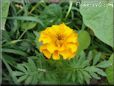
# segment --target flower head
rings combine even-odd
[[[63,23],[59,25],[54,25],[51,27],[46,28],[45,30],[40,32],[40,36],[38,41],[42,43],[42,44],[39,49],[41,53],[42,52],[48,59],[52,57],[55,61],[56,60],[60,59],[60,54],[63,58],[64,59],[69,59],[73,57],[76,53],[78,46],[78,35],[74,30],[67,26]]]

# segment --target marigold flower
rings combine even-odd
[[[54,25],[51,27],[46,28],[45,30],[40,32],[40,36],[38,41],[42,43],[42,44],[39,49],[41,53],[42,52],[46,57],[46,58],[50,59],[51,57],[55,60],[61,59],[60,58],[60,54],[63,58],[64,59],[69,59],[73,57],[76,53],[78,46],[78,35],[74,30],[67,26],[63,23],[59,25]]]

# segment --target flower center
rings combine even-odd
[[[64,36],[61,34],[57,34],[56,38],[57,38],[55,42],[55,43],[57,47],[61,47],[63,43]]]
[[[62,40],[63,39],[62,35],[58,34],[57,37],[58,40]]]

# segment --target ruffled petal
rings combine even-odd
[[[78,48],[78,43],[68,43],[67,46],[67,48],[71,50],[71,52],[76,52]]]
[[[45,56],[49,59],[51,58],[51,53],[47,50],[46,49],[42,51]]]
[[[78,34],[77,34],[73,32],[74,33],[70,34],[67,38],[66,36],[66,42],[70,42],[77,43],[78,41]]]
[[[75,55],[78,48],[78,34],[69,27],[67,26],[63,23],[63,24],[58,25],[54,25],[51,27],[46,28],[45,30],[40,33],[39,42],[42,42],[42,45],[40,47],[40,52],[44,53],[44,54],[47,58],[51,58],[51,56],[52,54],[52,58],[55,60],[61,59],[60,58],[59,54],[60,55],[64,56],[63,57],[63,59],[69,59],[73,57]]]
[[[61,52],[60,51],[60,55],[64,56],[63,57],[63,59],[66,59],[71,58],[75,55],[69,50],[65,50]]]
[[[59,60],[60,58],[58,50],[57,52],[56,50],[53,54],[53,59],[55,60]]]
[[[47,49],[50,53],[54,53],[55,50],[57,50],[56,46],[52,43],[51,43],[47,45]]]

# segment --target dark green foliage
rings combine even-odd
[[[91,53],[90,52],[88,56],[92,57],[91,62],[88,58],[90,57],[86,57],[84,52],[80,52],[82,53],[78,56],[68,61],[63,60],[61,59],[60,61],[46,60],[39,52],[38,57],[28,57],[28,62],[26,63],[21,64],[17,64],[16,69],[20,70],[19,71],[15,71],[13,72],[14,76],[19,76],[18,80],[16,81],[19,82],[19,83],[24,81],[25,84],[34,84],[39,83],[43,84],[44,83],[48,84],[57,83],[57,82],[61,84],[66,83],[66,84],[70,83],[79,84],[87,84],[85,83],[89,84],[91,79],[94,78],[99,80],[100,78],[101,80],[101,76],[105,77],[106,75],[106,74],[102,68],[105,68],[110,66],[111,64],[107,61],[98,62],[101,60],[96,60],[96,57],[99,58],[101,57],[101,54],[99,54],[93,57]],[[33,58],[34,60],[34,61],[32,60]],[[105,64],[106,63],[108,64]]]
[[[0,45],[1,48],[2,46],[2,58],[0,58],[3,64],[2,83],[15,84],[69,84],[90,84],[92,80],[97,80],[98,82],[107,77],[103,83],[111,83],[113,82],[112,77],[110,77],[113,71],[111,66],[112,60],[112,58],[110,63],[107,59],[111,56],[111,55],[114,49],[111,46],[104,43],[106,40],[104,35],[103,37],[104,42],[101,41],[101,38],[95,38],[101,34],[99,34],[95,35],[93,28],[90,28],[86,26],[83,20],[83,15],[80,14],[80,4],[76,5],[76,3],[72,2],[62,3],[64,2],[54,3],[47,3],[40,0],[39,1],[35,3],[31,3],[30,0],[26,0],[16,1],[18,0],[9,3],[7,0],[2,0],[3,2],[5,1],[5,3],[3,3],[2,11],[4,15],[2,17],[2,21],[0,20],[1,23],[3,28],[1,29],[0,30],[2,38],[0,41],[2,45],[3,46]],[[41,43],[38,42],[39,36],[40,31],[44,30],[46,28],[55,24],[59,24],[63,22],[70,27],[78,32],[79,36],[78,40],[79,42],[79,47],[78,52],[77,52],[75,57],[69,60],[64,60],[62,59],[58,60],[46,59],[44,55],[38,50]],[[107,71],[108,74],[104,73],[106,68],[108,68]],[[94,27],[94,20],[92,20],[93,24]],[[98,22],[96,22],[96,24],[101,24]],[[83,10],[84,12],[87,10]],[[104,82],[108,80],[108,82]]]

